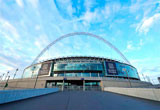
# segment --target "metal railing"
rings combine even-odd
[[[59,88],[60,91],[101,91],[101,87],[99,86],[83,86],[72,85],[70,86],[64,86],[64,89],[63,86],[47,86],[47,88]],[[84,87],[86,88],[84,89],[83,87]]]

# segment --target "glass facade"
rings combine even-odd
[[[138,73],[136,69],[136,68],[133,67],[129,65],[122,63],[110,61],[106,61],[92,62],[79,62],[72,61],[68,62],[60,62],[46,63],[47,66],[44,66],[44,64],[37,64],[31,67],[25,69],[23,76],[23,78],[29,78],[37,76],[38,73],[41,73],[41,71],[45,72],[45,76],[48,72],[48,75],[50,70],[51,72],[51,74],[50,75],[54,77],[103,77],[107,76],[108,77],[112,76],[126,77],[134,78],[139,79]],[[46,69],[43,68],[46,67]],[[43,71],[46,70],[48,71]]]
[[[54,73],[53,77],[54,76],[58,76],[73,77],[99,77],[97,76],[101,77],[105,75],[102,74],[103,69],[104,71],[103,66],[103,64],[101,63],[87,63],[89,62],[85,63],[84,62],[82,63],[60,63],[54,64],[54,68],[53,72],[68,71],[72,71],[72,73],[67,73],[69,72],[65,73],[66,72],[60,73]],[[89,72],[83,72],[86,71],[95,71],[95,73]],[[81,71],[82,72],[77,72],[77,71]],[[99,74],[98,72],[99,70]]]
[[[56,77],[58,76],[62,76],[65,77],[63,76],[68,77],[100,77],[105,76],[101,73],[56,73],[52,76]]]
[[[22,77],[25,78],[27,78],[36,77],[38,73],[40,68],[41,68],[41,64],[36,64],[38,65],[35,65],[31,67],[25,69]]]
[[[101,63],[70,63],[60,64],[56,63],[58,64],[54,64],[54,71],[70,70],[103,70],[103,67]]]
[[[118,74],[118,76],[119,76],[127,77],[127,74],[129,78],[130,77],[139,79],[138,73],[136,69],[131,66],[125,64],[119,63],[115,63],[116,65],[117,70]]]

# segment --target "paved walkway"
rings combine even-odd
[[[43,96],[37,97],[19,101],[6,104],[0,105],[0,110],[160,110],[160,102],[156,102],[142,99],[125,96],[107,92],[95,91],[84,91],[86,92],[80,91],[69,91],[67,92],[61,92],[50,94]]]

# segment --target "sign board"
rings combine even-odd
[[[115,63],[113,62],[106,62],[106,66],[107,74],[110,75],[118,75],[118,74]]]
[[[51,63],[43,63],[40,70],[39,71],[39,76],[42,75],[48,75],[50,70]]]

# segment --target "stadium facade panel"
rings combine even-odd
[[[129,78],[135,80],[140,80],[138,73],[136,69],[136,68],[131,65],[114,60],[110,59],[97,57],[76,56],[74,57],[67,57],[57,58],[41,62],[28,67],[25,69],[22,77],[25,78],[33,78],[37,76],[37,75],[43,77],[43,76],[58,77],[102,77],[125,78]]]

